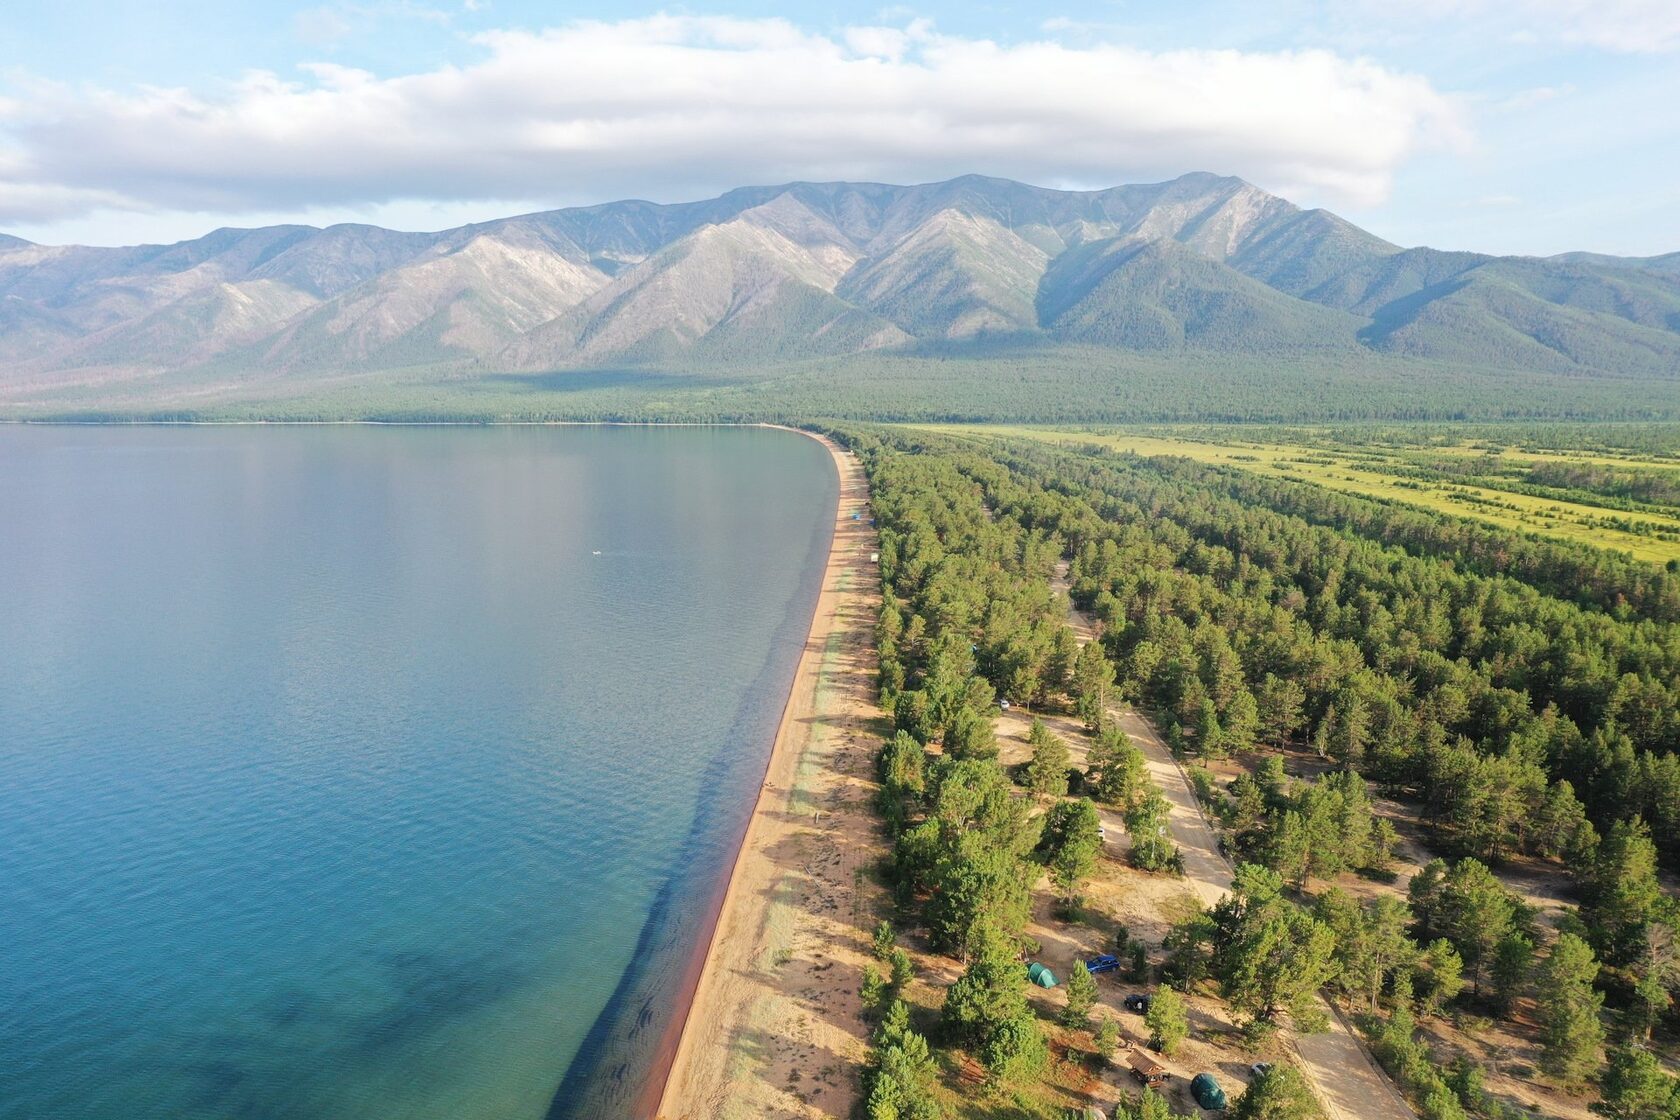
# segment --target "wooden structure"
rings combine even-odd
[[[1164,1083],[1170,1076],[1169,1071],[1151,1056],[1147,1050],[1134,1048],[1129,1057],[1129,1064],[1132,1076],[1144,1086],[1154,1086]]]

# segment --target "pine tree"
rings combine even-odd
[[[1446,1005],[1458,997],[1464,986],[1462,957],[1453,943],[1446,938],[1438,938],[1428,944],[1417,959],[1412,973],[1411,982],[1419,1010],[1426,1015],[1438,1015]]]
[[[1174,1120],[1174,1115],[1166,1099],[1151,1089],[1147,1089],[1136,1102],[1120,1101],[1113,1116],[1115,1120]]]
[[[937,1069],[926,1039],[910,1029],[908,1007],[901,1001],[895,1001],[887,1010],[873,1037],[864,1075],[866,1117],[870,1120],[941,1120],[942,1114],[935,1093]]]
[[[1077,713],[1089,731],[1098,734],[1106,725],[1108,704],[1115,680],[1114,668],[1098,642],[1092,641],[1082,647],[1076,659],[1073,674]]]
[[[1234,939],[1223,954],[1227,966],[1221,979],[1223,993],[1234,1009],[1267,1026],[1274,1025],[1280,1013],[1287,1012],[1297,1030],[1307,1034],[1323,1029],[1324,1023],[1317,993],[1334,972],[1335,937],[1329,927],[1285,902],[1277,906],[1253,906],[1241,919]]]
[[[1254,747],[1259,725],[1258,704],[1253,694],[1246,688],[1238,688],[1224,710],[1222,720],[1222,745],[1227,752],[1246,752]]]
[[[1087,781],[1091,783],[1093,795],[1104,803],[1127,808],[1143,793],[1148,783],[1146,761],[1141,752],[1119,727],[1108,727],[1099,735],[1088,756]]]
[[[872,948],[873,954],[877,960],[885,961],[889,959],[892,952],[896,945],[896,934],[892,923],[884,918],[877,926],[872,937]]]
[[[1227,1114],[1228,1120],[1298,1120],[1316,1115],[1318,1107],[1304,1079],[1294,1066],[1279,1062],[1273,1064],[1253,1079],[1246,1090],[1238,1097]]]
[[[1131,859],[1138,868],[1148,871],[1162,871],[1174,866],[1179,856],[1177,846],[1166,836],[1167,803],[1159,790],[1151,786],[1124,815],[1125,825],[1132,840]]]
[[[1600,845],[1586,885],[1588,900],[1582,915],[1594,937],[1595,947],[1614,963],[1625,963],[1637,953],[1662,894],[1656,878],[1657,853],[1647,826],[1637,819],[1613,824]]]
[[[1398,833],[1391,821],[1384,817],[1380,817],[1373,820],[1370,842],[1370,851],[1368,859],[1368,869],[1374,872],[1383,873],[1388,872],[1393,860],[1393,852],[1399,841]]]
[[[1068,785],[1067,774],[1070,758],[1066,744],[1046,727],[1041,720],[1035,719],[1030,728],[1028,741],[1032,748],[1032,755],[1028,767],[1028,787],[1040,796],[1059,799],[1067,793]]]
[[[1527,982],[1533,965],[1534,951],[1533,943],[1523,934],[1514,930],[1505,935],[1497,945],[1490,971],[1491,990],[1495,1004],[1502,1015],[1509,1016],[1513,1006]]]
[[[1172,1056],[1189,1033],[1186,1005],[1182,996],[1173,987],[1163,986],[1155,991],[1145,1018],[1145,1023],[1151,1033],[1150,1046],[1166,1056]]]
[[[1062,1025],[1070,1029],[1085,1029],[1089,1022],[1089,1013],[1097,998],[1096,981],[1082,961],[1075,960],[1064,984],[1067,1001],[1061,1016]]]
[[[999,751],[994,722],[989,714],[983,714],[965,706],[957,710],[944,731],[943,747],[945,754],[955,759],[991,759],[996,757]]]
[[[879,769],[883,784],[900,795],[920,795],[925,789],[926,750],[908,731],[899,730],[882,750]]]
[[[1380,896],[1363,909],[1333,888],[1320,897],[1317,909],[1320,919],[1332,928],[1336,935],[1340,985],[1349,995],[1362,998],[1373,1013],[1390,978],[1397,970],[1409,968],[1419,951],[1406,934],[1409,912],[1402,900]],[[1338,913],[1337,899],[1345,899],[1346,913]]]
[[[1072,629],[1066,625],[1061,625],[1056,630],[1050,654],[1046,661],[1043,673],[1042,688],[1047,693],[1058,693],[1067,691],[1071,684],[1079,650],[1077,638]]]
[[[869,967],[864,970],[860,990],[860,1000],[866,1013],[879,1010],[887,999],[887,984],[876,969]]]
[[[1540,1069],[1569,1087],[1583,1084],[1598,1066],[1604,1032],[1600,1017],[1604,996],[1591,988],[1600,968],[1589,945],[1572,933],[1562,933],[1538,972],[1536,987],[1539,994],[1539,1015],[1543,1048]]]
[[[914,979],[914,965],[912,959],[904,949],[894,947],[889,955],[891,989],[896,993],[901,991]]]
[[[1648,1051],[1640,1047],[1622,1047],[1612,1051],[1601,1081],[1602,1100],[1593,1106],[1595,1111],[1613,1120],[1673,1120],[1680,1115],[1680,1082],[1663,1071],[1661,1063]]]
[[[1326,722],[1330,724],[1325,745],[1328,755],[1350,770],[1362,767],[1369,738],[1369,708],[1363,697],[1351,687],[1339,690],[1329,710],[1335,713],[1333,721],[1327,716]]]
[[[1559,780],[1547,789],[1544,800],[1529,830],[1529,846],[1535,854],[1547,857],[1562,857],[1577,865],[1588,860],[1591,850],[1596,848],[1598,841],[1597,834],[1587,817],[1585,808],[1577,798],[1574,787],[1568,780]]]
[[[1312,866],[1312,839],[1306,819],[1299,811],[1287,810],[1277,821],[1268,842],[1264,860],[1289,882],[1300,888],[1304,887]]]
[[[1450,939],[1462,957],[1476,994],[1480,997],[1483,983],[1494,961],[1499,944],[1516,929],[1519,902],[1485,865],[1474,859],[1466,858],[1454,865],[1444,876],[1431,903],[1433,927]]]
[[[955,1039],[976,1049],[989,1070],[1001,1077],[1040,1067],[1047,1056],[1047,1046],[1024,992],[1026,978],[1011,941],[996,928],[987,926],[976,932],[975,947],[966,971],[947,989],[941,1021]]]
[[[1094,1041],[1098,1057],[1108,1064],[1113,1062],[1119,1040],[1120,1032],[1119,1025],[1112,1019],[1105,1018],[1100,1025],[1095,1035]]]
[[[1258,730],[1263,741],[1275,747],[1282,748],[1303,723],[1302,714],[1305,702],[1305,690],[1292,678],[1282,678],[1268,673],[1261,683],[1256,699],[1258,711]]]
[[[1195,714],[1195,750],[1202,758],[1215,758],[1224,757],[1223,734],[1216,705],[1211,698],[1204,698]]]
[[[1078,894],[1080,883],[1094,871],[1101,846],[1100,821],[1094,804],[1086,797],[1077,800],[1058,802],[1047,815],[1042,846],[1049,867],[1051,880],[1063,900],[1073,900]]]

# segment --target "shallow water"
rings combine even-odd
[[[590,1101],[640,1080],[674,997],[667,984],[704,930],[704,910],[749,811],[818,589],[838,486],[825,450],[791,433],[738,428],[0,428],[0,1115],[9,1118],[518,1118],[600,1113]]]

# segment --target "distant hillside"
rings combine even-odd
[[[1630,258],[1583,252],[1559,254],[1550,260],[1599,265],[1608,267],[1635,268],[1671,274],[1680,274],[1680,251],[1655,257]]]
[[[1680,391],[1680,254],[1638,259],[1579,253],[1541,259],[1396,247],[1323,210],[1304,210],[1238,179],[1197,173],[1162,183],[1071,193],[975,176],[917,187],[835,183],[737,189],[714,200],[670,206],[634,201],[532,214],[427,235],[362,225],[223,229],[181,245],[120,248],[47,247],[0,235],[0,400],[115,385],[292,383],[424,369],[459,375],[638,369],[690,374],[736,368],[766,369],[879,354],[970,356],[1105,352],[1183,358],[1187,369],[1208,358],[1335,364],[1337,355],[1568,377],[1652,380],[1657,396]]]

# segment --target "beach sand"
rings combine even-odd
[[[661,1120],[845,1117],[853,1107],[867,1036],[857,995],[863,968],[870,963],[869,937],[879,898],[869,869],[885,850],[873,808],[874,762],[882,726],[875,702],[874,626],[880,599],[863,468],[854,456],[825,441],[840,473],[841,491],[834,539],[811,628],[768,765],[767,773],[729,882],[692,1002],[676,1029],[675,1053],[656,1108]]]

